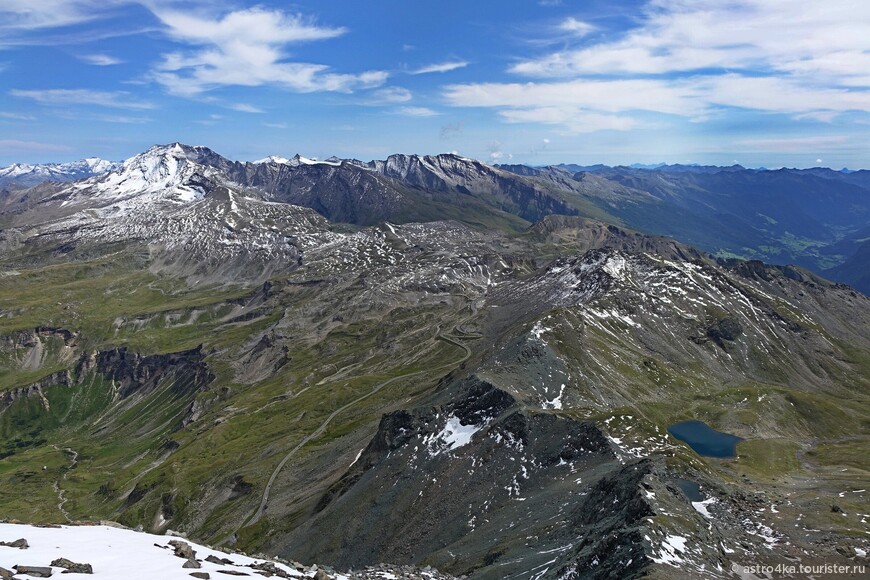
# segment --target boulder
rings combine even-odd
[[[283,578],[288,578],[292,577],[288,573],[277,566],[273,563],[268,561],[248,565],[253,569],[257,570],[264,575],[268,577],[275,576]]]
[[[51,563],[51,565],[60,568],[67,568],[62,574],[94,574],[94,568],[89,564],[79,564],[78,562],[74,562],[65,558],[58,558]]]
[[[91,564],[74,562],[65,558],[58,558],[51,562],[51,566],[63,568],[66,570],[62,573],[72,573],[93,574],[93,569]]]
[[[178,557],[188,559],[190,560],[195,559],[195,552],[188,543],[178,540],[170,540],[168,544],[174,548],[174,554]]]
[[[25,574],[33,577],[44,578],[51,577],[53,572],[50,567],[28,566],[24,565],[17,565],[13,567],[16,571],[16,574]]]

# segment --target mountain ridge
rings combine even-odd
[[[238,198],[308,207],[331,221],[366,227],[385,221],[397,223],[455,219],[479,228],[519,232],[549,215],[583,216],[650,234],[674,238],[722,258],[736,257],[784,264],[793,263],[856,285],[861,291],[870,291],[860,272],[867,259],[859,250],[864,229],[870,228],[870,171],[842,172],[822,169],[757,171],[739,167],[667,166],[644,168],[594,166],[591,171],[566,165],[534,168],[514,165],[493,166],[449,153],[435,156],[393,155],[384,160],[365,163],[357,160],[270,157],[251,162],[231,161],[208,148],[174,144],[153,147],[104,173],[69,185],[46,184],[7,193],[0,201],[0,221],[15,228],[15,213],[29,213],[23,220],[32,223],[34,210],[50,217],[68,215],[76,210],[154,194],[183,203],[208,196],[208,191],[231,191]]]
[[[870,298],[800,268],[712,255],[682,242],[624,227],[630,217],[699,199],[710,176],[696,172],[673,188],[676,173],[607,175],[558,169],[520,176],[457,156],[425,157],[393,156],[380,166],[340,160],[271,159],[256,164],[231,161],[206,148],[169,144],[133,157],[111,172],[68,184],[45,184],[10,195],[0,209],[0,424],[4,512],[33,522],[98,517],[157,533],[178,529],[203,542],[354,568],[389,561],[478,578],[683,577],[687,574],[725,579],[751,562],[828,561],[859,562],[862,552],[866,426],[870,415]],[[694,419],[741,439],[734,458],[708,459],[668,434],[671,424]],[[597,210],[617,223],[590,219]]]

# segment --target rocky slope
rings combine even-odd
[[[870,418],[870,302],[866,296],[796,267],[713,257],[683,244],[577,216],[549,215],[517,232],[516,204],[544,214],[580,195],[556,185],[573,180],[611,207],[637,202],[629,185],[606,190],[602,175],[526,175],[508,188],[509,173],[456,157],[394,157],[380,164],[283,158],[243,164],[226,160],[206,148],[174,145],[154,148],[100,177],[30,190],[0,213],[4,251],[0,260],[0,454],[0,505],[11,518],[45,522],[110,519],[157,533],[180,529],[196,540],[348,570],[389,562],[408,567],[371,571],[426,576],[425,565],[446,573],[483,578],[736,577],[751,563],[864,563],[867,551],[866,448]],[[670,425],[693,418],[742,439],[733,458],[703,457],[667,432]],[[330,222],[327,213],[368,211],[372,220],[384,209],[398,212],[369,226]],[[413,223],[404,213],[418,201],[432,202],[413,211],[470,217]]]

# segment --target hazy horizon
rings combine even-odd
[[[522,162],[510,159],[505,161],[483,159],[464,155],[456,151],[444,151],[432,153],[421,153],[397,151],[390,155],[398,154],[415,155],[458,155],[493,165],[525,165],[533,168],[564,165],[576,165],[584,167],[604,166],[613,167],[628,167],[642,169],[653,169],[666,166],[703,166],[729,168],[737,164],[748,170],[767,170],[772,171],[786,169],[828,169],[834,171],[857,171],[868,170],[864,167],[833,167],[826,165],[809,165],[805,167],[783,166],[749,166],[735,162],[724,164],[714,164],[687,162],[668,162],[646,163],[635,162],[623,163],[605,163],[599,162],[579,163],[572,161],[562,161],[550,163]],[[366,162],[386,159],[389,155],[382,157],[366,159],[353,155],[345,157],[331,155],[321,156],[310,156],[300,151],[291,153],[283,152],[274,152],[259,158],[241,159],[226,155],[204,143],[186,143],[175,140],[150,145],[131,155],[120,157],[102,157],[95,155],[86,155],[82,157],[50,159],[39,161],[19,160],[0,166],[0,168],[16,164],[27,165],[41,165],[70,163],[91,158],[98,158],[114,162],[121,162],[148,151],[151,147],[166,146],[175,143],[191,146],[203,146],[228,159],[244,163],[261,161],[269,157],[281,157],[290,159],[297,155],[316,161],[337,157],[344,160],[355,159]]]
[[[430,5],[386,0],[373,4],[234,0],[230,2],[158,0],[8,0],[0,3],[0,165],[66,161],[92,156],[123,160],[157,143],[176,141],[206,145],[232,159],[258,159],[272,154],[372,159],[398,152],[428,154],[452,151],[491,163],[614,165],[669,163],[757,167],[870,167],[870,4],[834,0],[821,7],[806,0],[677,1],[639,0],[577,2],[538,0],[505,7],[491,0]]]

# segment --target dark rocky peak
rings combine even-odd
[[[435,190],[443,189],[456,184],[457,180],[462,181],[467,179],[473,174],[493,169],[477,161],[465,158],[452,154],[441,154],[433,156],[425,156],[401,154],[395,154],[382,161],[373,161],[368,164],[370,168],[382,174],[418,187]]]
[[[315,510],[316,534],[307,522],[291,534],[286,551],[354,567],[383,559],[410,563],[421,559],[455,574],[471,574],[479,578],[528,577],[526,569],[542,569],[569,545],[584,546],[601,532],[627,539],[641,518],[652,513],[644,503],[637,482],[650,471],[642,468],[636,477],[624,477],[607,436],[594,424],[524,406],[506,391],[474,376],[449,384],[430,405],[385,414],[373,440],[347,472],[320,499]],[[581,519],[582,507],[614,511],[605,524],[584,530],[574,523]],[[373,535],[366,531],[376,520],[383,534]],[[459,562],[454,555],[459,546],[470,556]],[[638,543],[637,559],[642,562],[643,549]],[[530,535],[540,539],[531,546],[527,540]],[[353,526],[340,526],[340,521],[354,521]],[[594,494],[594,503],[583,498]]]
[[[545,172],[542,169],[521,164],[496,164],[494,167],[498,169],[519,175],[526,176],[538,176]]]
[[[595,220],[576,216],[548,215],[531,226],[526,234],[536,241],[550,243],[563,247],[571,252],[581,254],[594,249],[610,248],[630,253],[652,253],[671,260],[688,261],[706,261],[710,259],[706,253],[666,237],[648,235]]]
[[[729,258],[717,260],[720,265],[746,279],[770,282],[782,277],[798,282],[819,287],[831,287],[835,285],[805,269],[795,265],[772,265],[756,260],[742,260]]]

